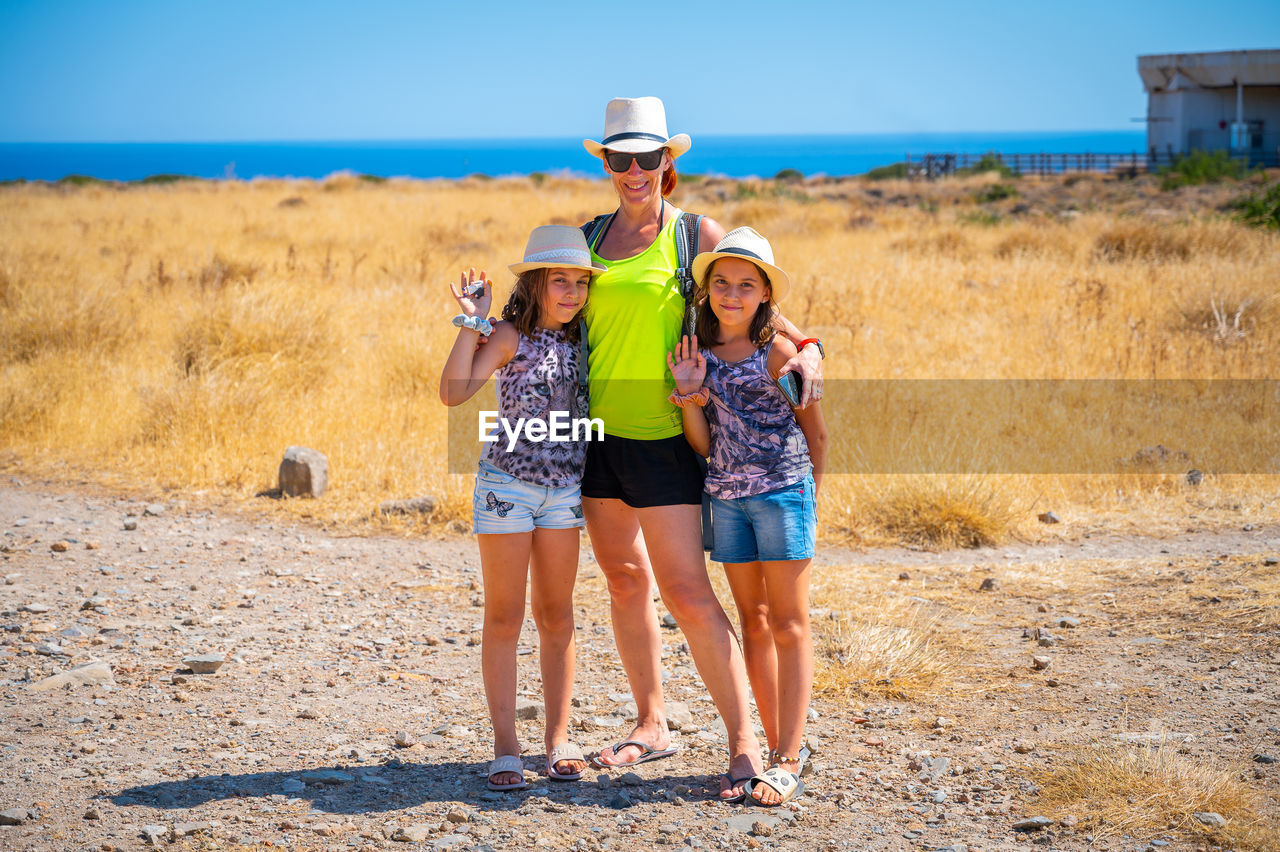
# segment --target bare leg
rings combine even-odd
[[[484,618],[482,640],[482,674],[494,735],[494,757],[511,754],[519,755],[521,751],[515,727],[516,647],[524,616],[526,581],[533,533],[477,534],[484,585]],[[499,785],[518,783],[521,779],[513,773],[501,773],[492,780]]]
[[[666,748],[671,741],[666,722],[661,679],[660,661],[662,648],[657,615],[651,599],[653,575],[635,510],[618,499],[583,498],[583,507],[595,557],[605,575],[610,594],[611,614],[615,643],[637,707],[637,724],[627,738],[644,742],[654,749]],[[639,748],[628,746],[615,755],[610,748],[602,750],[598,760],[607,765],[629,762],[640,754]]]
[[[813,672],[812,640],[809,619],[809,600],[810,560],[762,562],[768,602],[770,626],[778,659],[778,753],[783,756],[794,757],[798,755],[803,742],[804,727],[812,690]],[[763,804],[776,804],[782,797],[766,785],[757,785],[752,792]],[[799,761],[779,760],[779,765],[788,772],[799,772]]]
[[[770,624],[770,615],[761,562],[725,564],[725,571],[735,602],[741,627],[745,664],[761,723],[765,731],[770,752],[778,747],[778,660]]]
[[[548,754],[553,746],[568,742],[568,720],[575,668],[575,645],[573,591],[576,578],[580,535],[578,529],[541,529],[534,530],[531,566],[532,613],[541,638],[539,651],[546,716],[545,745]],[[556,767],[557,773],[568,774],[585,770],[585,761],[562,761]]]
[[[700,509],[699,505],[675,505],[636,509],[647,545],[654,575],[664,602],[684,632],[700,675],[727,728],[731,777],[748,777],[758,771],[760,764],[759,745],[752,730],[747,705],[747,678],[742,654],[728,618],[716,597],[708,576],[701,546]],[[721,791],[725,797],[737,795],[741,790],[737,787]]]

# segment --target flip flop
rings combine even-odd
[[[552,780],[566,782],[581,780],[582,771],[562,773],[556,771],[556,765],[564,761],[582,761],[585,765],[586,759],[580,748],[575,743],[561,743],[551,748],[547,755],[547,775]]]
[[[776,807],[786,803],[803,794],[806,787],[797,775],[786,771],[775,765],[747,782],[747,798],[743,800],[760,807]],[[766,804],[760,801],[753,795],[754,787],[759,784],[763,784],[770,787],[782,796],[778,803]]]
[[[621,749],[627,746],[636,746],[642,750],[640,755],[632,761],[619,763],[606,763],[599,761],[599,754],[592,758],[591,762],[594,766],[605,769],[626,768],[635,766],[652,761],[672,756],[678,752],[679,748],[674,746],[663,749],[654,749],[639,740],[623,740],[610,747],[613,754],[617,754]]]
[[[519,755],[503,755],[490,762],[488,768],[487,788],[492,791],[502,792],[525,789],[528,785],[523,776],[523,763]],[[498,784],[494,782],[494,776],[505,773],[517,774],[521,777],[518,783]]]
[[[731,789],[752,780],[754,776],[748,776],[736,778],[732,777],[727,771],[719,776],[728,782],[726,789]],[[742,804],[748,794],[744,787],[744,792],[736,796],[726,798],[722,796],[716,796],[721,803],[728,804]]]

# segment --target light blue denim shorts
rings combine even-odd
[[[816,539],[816,507],[815,484],[811,474],[802,481],[789,486],[762,494],[726,500],[712,496],[712,524],[714,541],[711,560],[723,563],[740,563],[810,559],[814,556]]]
[[[585,526],[579,484],[560,487],[543,487],[519,479],[482,460],[479,465],[473,499],[473,521],[475,534],[497,534],[529,532],[537,528],[567,529]]]

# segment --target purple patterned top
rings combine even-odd
[[[551,423],[552,412],[563,412],[566,431],[573,419],[588,417],[587,389],[578,382],[578,346],[567,341],[563,331],[538,328],[530,338],[519,334],[517,350],[511,360],[497,371],[497,389],[499,413],[515,429],[518,418],[537,418]],[[483,458],[501,470],[528,483],[545,487],[561,487],[579,484],[583,473],[587,445],[585,441],[530,441],[522,430],[511,453],[507,451],[508,437],[499,423],[496,441],[485,444]]]
[[[771,343],[739,362],[727,363],[706,349],[707,373],[703,386],[710,388],[710,398],[704,410],[710,427],[710,459],[705,492],[722,499],[733,499],[767,493],[802,481],[812,469],[806,440],[790,405],[769,374],[767,364]]]

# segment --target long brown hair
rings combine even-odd
[[[721,344],[719,320],[709,306],[709,284],[715,265],[714,261],[697,285],[696,296],[697,312],[695,330],[699,345],[704,348]],[[775,308],[773,300],[771,283],[766,272],[757,266],[757,270],[762,277],[764,285],[769,288],[770,298],[761,302],[752,318],[748,331],[748,338],[759,348],[769,344],[775,333],[772,321]]]
[[[501,312],[502,319],[512,322],[519,333],[527,337],[532,337],[541,319],[541,301],[546,288],[548,269],[542,267],[524,271],[518,277],[507,302]],[[564,324],[563,329],[569,342],[575,343],[579,341],[581,326],[581,311],[569,322]]]

